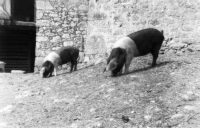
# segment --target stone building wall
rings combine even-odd
[[[40,27],[37,33],[36,52],[36,70],[38,65],[41,65],[44,56],[46,56],[50,51],[55,50],[61,46],[72,45],[79,47],[82,52],[84,52],[86,61],[95,60],[101,58],[105,58],[109,53],[114,42],[121,37],[144,28],[152,27],[164,31],[165,40],[160,53],[171,52],[180,54],[186,51],[200,50],[200,0],[36,0],[36,24]],[[84,37],[84,41],[80,41],[82,36]]]
[[[48,53],[57,49],[63,46],[66,46],[73,45],[79,48],[79,49],[82,53],[84,50],[84,38],[86,37],[87,29],[87,22],[88,4],[87,0],[36,0],[36,24],[39,28],[37,32],[36,41],[36,52],[35,67],[35,71],[37,72],[41,65],[44,58]]]

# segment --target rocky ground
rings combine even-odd
[[[151,56],[147,56],[134,59],[130,69],[132,73],[116,77],[110,77],[109,73],[102,73],[104,65],[103,63],[89,67],[80,69],[77,71],[72,73],[68,73],[68,70],[60,71],[58,76],[44,79],[39,76],[39,74],[20,74],[0,73],[0,128],[196,128],[200,127],[200,111],[199,107],[200,103],[200,52],[186,52],[181,55],[169,54],[159,55],[158,64],[155,68],[150,68]]]

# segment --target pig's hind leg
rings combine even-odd
[[[152,53],[153,59],[151,67],[152,65],[152,67],[156,66],[156,61],[158,57],[158,54],[154,53],[153,55]]]
[[[154,48],[151,52],[151,53],[153,57],[152,63],[152,67],[156,66],[156,62],[158,57],[159,51],[161,46],[159,44],[158,46]]]
[[[78,70],[77,69],[77,63],[79,62],[75,61],[74,64],[74,71]]]
[[[77,61],[73,61],[72,63],[71,61],[71,67],[70,72],[78,70],[77,69]]]
[[[70,67],[70,72],[74,71],[73,70],[74,64],[72,61]]]

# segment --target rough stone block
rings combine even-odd
[[[36,9],[47,10],[53,10],[54,8],[52,6],[49,1],[45,0],[46,1],[42,0],[36,0]]]
[[[59,43],[61,41],[61,37],[59,36],[55,36],[55,38],[54,36],[50,42],[55,42]]]
[[[50,13],[49,16],[52,17],[58,17],[58,14],[56,13]]]
[[[73,41],[65,41],[63,44],[63,46],[72,46],[73,45]]]
[[[43,13],[45,12],[37,10],[36,20],[37,19],[38,20],[42,18],[43,17]]]
[[[41,27],[46,26],[50,26],[50,21],[48,20],[37,20],[36,23],[36,25]]]
[[[61,47],[53,47],[52,50],[55,51],[59,49]]]
[[[70,37],[70,35],[68,34],[64,34],[63,33],[62,38],[67,39],[71,38]]]
[[[87,13],[89,10],[88,5],[80,5],[78,8],[78,10],[84,13]]]
[[[46,56],[46,52],[45,52],[42,50],[37,50],[36,53],[37,58],[38,57],[42,57]]]
[[[71,22],[70,26],[72,27],[76,26],[76,23],[75,22]]]
[[[39,42],[44,42],[48,41],[48,37],[41,36],[37,36],[36,41]]]

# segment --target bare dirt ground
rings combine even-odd
[[[151,56],[147,56],[134,59],[130,68],[131,72],[130,74],[117,77],[110,77],[109,73],[102,74],[104,65],[103,63],[90,67],[81,69],[72,73],[68,73],[68,70],[62,71],[58,76],[44,79],[39,76],[39,74],[20,74],[0,73],[0,128],[200,128],[200,58],[200,52],[194,52],[190,53],[186,53],[181,56],[171,54],[159,55],[158,64],[155,68],[150,68]]]

